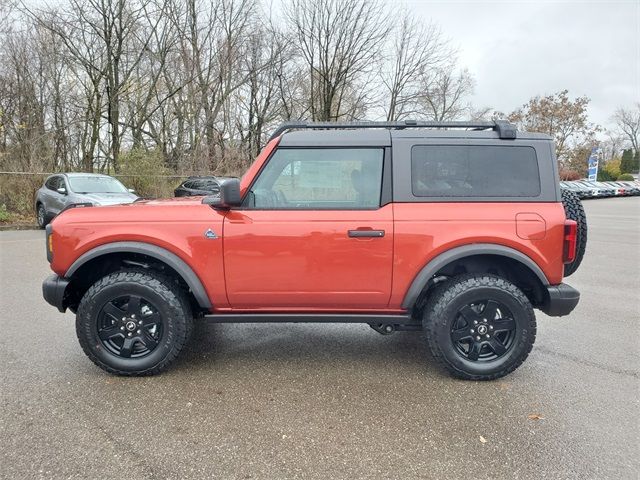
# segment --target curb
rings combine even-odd
[[[0,231],[8,231],[29,230],[40,230],[40,228],[36,225],[32,225],[28,224],[24,225],[17,224],[1,225],[0,223]]]

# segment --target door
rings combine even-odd
[[[233,210],[226,216],[223,230],[225,273],[228,300],[233,308],[244,309],[340,310],[381,309],[388,305],[391,289],[393,242],[393,213],[391,204],[380,206],[384,158],[384,148],[280,148],[273,155],[251,187],[241,209]]]
[[[64,206],[65,195],[58,192],[57,189],[62,187],[66,188],[64,180],[59,176],[53,176],[48,179],[45,184],[45,189],[42,190],[46,212],[49,214],[56,215],[61,211]]]
[[[66,206],[68,198],[69,191],[68,186],[65,181],[63,177],[59,176],[55,184],[55,188],[52,192],[52,209],[55,214],[59,214]],[[66,193],[59,193],[57,190],[61,188],[65,188]]]
[[[56,176],[52,176],[47,179],[45,183],[43,188],[40,189],[40,199],[45,209],[46,214],[53,214],[53,194],[55,191],[56,186],[58,182]]]

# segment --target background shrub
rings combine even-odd
[[[0,204],[4,205],[7,211],[28,216],[35,214],[34,205],[35,193],[37,189],[41,187],[46,176],[37,174],[31,175],[2,174],[0,177]]]
[[[621,174],[620,170],[620,166],[621,162],[620,159],[614,159],[600,165],[597,178],[598,181],[612,181],[618,178]]]
[[[139,196],[152,198],[173,197],[173,190],[181,182],[182,176],[171,175],[172,171],[165,166],[162,154],[156,150],[133,149],[125,153],[121,156],[119,173],[115,176],[129,188],[134,189]]]
[[[616,176],[612,175],[609,171],[605,169],[598,170],[597,181],[611,181],[615,180]]]
[[[573,181],[578,180],[584,178],[584,175],[583,175],[577,171],[564,169],[559,171],[560,180],[565,181]]]
[[[9,220],[10,216],[9,212],[7,210],[6,205],[2,204],[1,206],[0,204],[0,222],[5,222]]]
[[[626,173],[621,175],[616,179],[619,181],[634,181],[635,179],[632,174]]]

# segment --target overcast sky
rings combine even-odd
[[[608,126],[613,111],[619,106],[629,106],[640,101],[640,0],[594,1],[538,1],[405,0],[411,9],[426,19],[432,19],[440,25],[444,34],[450,38],[460,51],[460,63],[471,71],[477,83],[472,103],[478,107],[491,107],[504,112],[512,111],[536,94],[550,94],[566,88],[572,97],[585,95],[591,98],[589,113],[591,121]]]

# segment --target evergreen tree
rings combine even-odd
[[[632,173],[639,173],[640,171],[640,150],[636,150],[633,158],[632,167]]]
[[[622,157],[620,167],[620,173],[622,174],[627,173],[631,173],[633,169],[634,158],[633,153],[631,149],[624,149]]]

